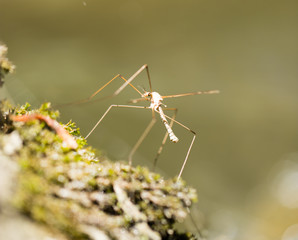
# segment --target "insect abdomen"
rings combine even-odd
[[[160,116],[166,128],[169,135],[170,140],[175,143],[179,141],[179,140],[175,135],[168,122],[161,108],[161,107],[158,108],[160,115]]]

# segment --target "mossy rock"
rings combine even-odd
[[[66,239],[119,239],[123,240],[144,239],[158,240],[163,239],[195,239],[195,235],[185,232],[179,234],[175,227],[175,223],[184,221],[192,204],[197,198],[195,189],[186,186],[184,181],[175,179],[166,180],[158,174],[151,172],[145,167],[133,167],[124,162],[113,162],[106,159],[88,145],[73,122],[59,125],[68,131],[77,144],[76,148],[69,147],[57,132],[44,121],[37,119],[17,122],[12,120],[11,116],[18,116],[36,114],[47,116],[54,120],[58,118],[59,113],[51,109],[49,103],[43,104],[40,109],[32,110],[29,104],[15,108],[2,101],[0,116],[0,161],[7,160],[17,166],[17,170],[14,176],[13,192],[11,201],[15,209],[31,219],[54,231],[61,232]],[[0,209],[6,206],[0,201]]]

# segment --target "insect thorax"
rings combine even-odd
[[[163,99],[161,95],[160,94],[156,92],[153,92],[149,95],[151,95],[151,103],[150,107],[156,109],[160,106]]]

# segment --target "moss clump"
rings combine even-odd
[[[0,42],[0,87],[4,84],[3,79],[6,74],[11,73],[14,71],[15,67],[6,57],[7,52],[7,48],[4,44],[3,46]]]
[[[15,122],[10,119],[10,115],[21,115],[34,113],[49,116],[55,120],[58,116],[58,112],[50,109],[50,103],[43,104],[40,109],[31,110],[29,103],[17,108],[13,108],[2,101],[0,117],[0,151],[18,163],[20,169],[18,175],[17,188],[14,199],[15,206],[21,211],[36,221],[41,222],[53,229],[57,229],[65,234],[69,239],[150,239],[154,240],[169,239],[195,239],[194,235],[187,233],[178,233],[175,228],[175,223],[183,221],[187,215],[187,210],[196,199],[196,191],[186,186],[184,182],[173,179],[167,180],[143,167],[132,167],[123,162],[112,162],[102,157],[93,149],[87,146],[86,141],[80,134],[74,123],[70,122],[63,126],[75,139],[79,146],[74,150],[64,145],[62,139],[44,122],[37,119],[26,122]],[[10,140],[13,136],[14,140]]]

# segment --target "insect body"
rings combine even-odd
[[[145,97],[149,97],[151,100],[151,104],[149,108],[153,109],[155,111],[159,112],[161,118],[164,124],[169,135],[169,137],[172,142],[177,143],[179,139],[176,137],[172,129],[167,120],[163,111],[161,107],[163,98],[162,97],[159,93],[155,92],[146,92],[142,95]]]

